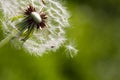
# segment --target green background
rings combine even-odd
[[[66,0],[66,5],[68,9],[68,10],[71,14],[70,22],[71,26],[71,28],[67,28],[66,31],[68,39],[73,40],[76,46],[79,51],[77,55],[75,57],[71,58],[67,56],[65,51],[64,48],[60,48],[55,52],[50,52],[40,57],[38,56],[31,55],[28,53],[21,50],[16,49],[9,44],[9,43],[4,46],[5,47],[0,48],[0,80],[120,80],[120,0]],[[3,34],[1,28],[0,30],[0,40],[4,39],[3,38]]]

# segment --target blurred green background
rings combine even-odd
[[[67,35],[68,38],[73,40],[76,46],[79,51],[77,55],[75,57],[71,58],[67,56],[65,51],[64,48],[60,48],[55,52],[49,52],[49,54],[45,54],[41,57],[37,57],[28,53],[27,53],[22,50],[18,50],[11,46],[9,43],[2,48],[0,48],[0,80],[120,80],[120,0],[66,0],[66,5],[68,9],[71,14],[70,23],[72,28],[66,29]],[[3,38],[2,30],[0,28],[0,40],[4,39]]]

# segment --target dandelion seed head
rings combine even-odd
[[[41,11],[45,12],[47,16],[47,19],[45,23],[46,23],[46,27],[41,30],[37,30],[35,29],[33,33],[30,37],[30,38],[26,40],[23,44],[23,48],[27,51],[32,54],[41,55],[45,52],[48,51],[52,50],[55,51],[63,44],[64,44],[66,40],[64,28],[69,27],[69,23],[68,20],[70,16],[65,7],[64,8],[60,1],[56,0],[0,0],[1,9],[3,14],[3,18],[1,20],[3,27],[2,26],[5,35],[7,36],[8,33],[12,33],[10,32],[15,29],[17,30],[16,24],[22,21],[24,17],[20,17],[20,15],[23,15],[26,8],[30,8],[29,7],[30,4],[34,6],[34,7],[38,13]],[[15,43],[13,44],[14,46],[18,46],[21,44],[17,44],[22,42],[20,36],[14,35],[18,37],[17,39],[11,41],[11,42]],[[76,52],[77,50],[71,46],[70,45],[65,47],[70,51],[72,51],[71,50]],[[38,16],[38,14],[34,13],[33,12],[33,16],[36,15]],[[40,21],[40,17],[39,20],[37,21]],[[43,15],[42,12],[41,15]],[[17,40],[16,44],[15,42]]]

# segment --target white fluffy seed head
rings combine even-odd
[[[42,0],[0,0],[0,3],[3,14],[4,17],[2,18],[3,28],[5,34],[12,33],[10,32],[14,29],[16,29],[16,27],[15,25],[23,20],[23,18],[18,18],[19,15],[23,14],[24,10],[26,9],[29,4],[31,4],[35,7],[37,12],[41,11],[41,10],[46,13],[47,17],[48,17],[46,23],[46,28],[41,31],[42,30],[36,31],[34,31],[30,38],[23,44],[24,49],[29,52],[33,54],[41,55],[45,52],[51,50],[55,51],[57,49],[66,41],[65,35],[64,28],[69,26],[68,18],[70,17],[69,13],[67,12],[66,8],[61,5],[60,1],[56,0],[44,0],[45,4],[42,3]],[[38,15],[39,14],[33,13],[31,14],[36,21],[36,22],[40,22],[41,20],[40,16],[39,18]],[[19,46],[21,42],[18,37],[18,39],[12,40],[14,43],[14,46]],[[68,50],[76,50],[72,48],[71,47],[70,49],[68,45]],[[11,20],[11,18],[16,18],[13,20]],[[15,41],[16,41],[18,42],[15,43]]]

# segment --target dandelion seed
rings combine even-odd
[[[74,57],[78,52],[78,51],[75,47],[74,48],[72,44],[69,44],[64,47],[66,47],[66,51],[67,51],[69,56],[72,57]]]
[[[3,16],[0,21],[1,21],[2,25],[3,23],[2,28],[4,33],[7,38],[6,38],[0,42],[0,47],[9,41],[16,47],[18,48],[21,44],[24,49],[25,50],[32,54],[41,55],[45,52],[48,51],[52,50],[54,51],[59,48],[62,44],[64,44],[67,39],[66,40],[65,35],[64,28],[65,28],[69,26],[69,24],[68,20],[70,16],[65,7],[63,7],[59,1],[55,0],[0,0],[0,9],[2,10]],[[73,49],[70,47],[69,46],[66,48],[71,49]]]
[[[46,26],[45,21],[46,23],[45,19],[47,19],[46,14],[45,13],[41,11],[38,13],[37,13],[35,8],[31,5],[29,5],[29,7],[25,10],[24,15],[25,13],[25,19],[24,19],[19,23],[16,25],[18,28],[20,32],[19,36],[24,35],[26,36],[22,39],[22,41],[26,41],[29,37],[30,35],[34,30],[34,28],[39,29],[41,29],[45,27]]]

